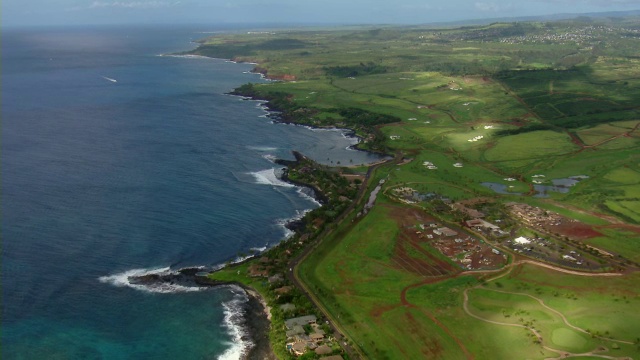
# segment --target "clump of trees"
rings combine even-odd
[[[360,64],[354,65],[339,66],[327,67],[324,68],[325,73],[330,76],[341,77],[352,77],[368,75],[379,74],[387,73],[389,69],[385,66],[371,62],[367,62],[366,64],[361,62]]]

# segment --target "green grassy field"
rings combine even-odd
[[[370,183],[369,191],[382,179],[386,180],[376,204],[365,217],[354,217],[360,206],[332,231],[298,268],[297,275],[344,331],[348,339],[370,359],[433,359],[542,359],[559,357],[561,352],[584,355],[580,359],[600,358],[587,353],[605,347],[598,355],[639,358],[640,319],[634,310],[640,303],[638,272],[616,277],[591,277],[571,275],[531,265],[518,265],[507,276],[484,283],[493,274],[456,275],[452,273],[433,280],[411,270],[403,261],[436,261],[402,242],[403,221],[398,214],[410,214],[408,207],[388,199],[384,193],[405,185],[424,193],[435,193],[455,201],[483,198],[498,202],[517,201],[547,209],[582,222],[603,235],[580,240],[640,263],[640,101],[640,61],[637,57],[640,39],[627,35],[629,27],[638,27],[638,19],[602,19],[598,25],[580,20],[543,23],[498,23],[460,28],[395,27],[275,31],[270,34],[221,34],[207,40],[193,53],[256,62],[270,77],[287,80],[253,86],[259,98],[280,93],[278,102],[306,125],[347,126],[349,119],[342,110],[353,108],[394,117],[398,122],[357,129],[365,139],[373,133],[379,134],[386,152],[400,154],[410,162],[378,169]],[[544,182],[580,175],[588,176],[565,193],[551,192],[549,198],[538,198],[533,191],[533,175],[544,175]],[[483,181],[511,187],[512,194],[499,194],[482,185]],[[519,225],[519,233],[533,235],[535,230]],[[430,162],[438,169],[429,169],[424,162]],[[438,213],[441,217],[453,220],[451,215]],[[422,243],[422,249],[437,251]]]

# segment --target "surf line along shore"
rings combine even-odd
[[[241,342],[245,345],[242,351],[233,353],[233,358],[250,359],[277,359],[269,341],[269,337],[271,325],[270,311],[265,298],[255,289],[242,280],[243,276],[233,277],[228,281],[220,281],[209,278],[210,274],[224,269],[234,272],[236,267],[253,260],[258,256],[266,256],[273,248],[262,252],[255,253],[251,256],[240,258],[224,267],[217,268],[195,267],[167,271],[160,273],[149,273],[129,277],[128,281],[132,284],[151,287],[160,287],[168,285],[180,285],[197,289],[210,287],[231,286],[234,292],[241,289],[247,296],[247,301],[238,309],[234,310],[237,314],[234,319],[242,329],[239,336],[235,335],[236,342]],[[292,168],[302,162],[311,161],[303,155],[294,151],[293,155],[296,160],[283,160],[279,159],[272,162],[284,167],[283,174],[278,174],[281,180],[298,187],[302,187],[313,190],[311,196],[323,207],[327,206],[331,208],[333,203],[318,187],[291,179],[289,175]],[[265,110],[274,123],[293,124],[311,128],[316,127],[305,124],[297,124],[288,120],[281,111],[272,107],[268,100],[244,95],[233,91],[230,95],[263,102]],[[299,236],[305,228],[304,218],[293,218],[284,225]],[[350,131],[350,135],[357,138],[353,129],[340,129],[346,131]],[[368,150],[353,147],[357,150],[382,155]]]
[[[270,346],[269,336],[271,313],[266,301],[256,290],[239,282],[229,281],[215,281],[206,276],[213,271],[207,271],[201,267],[191,267],[173,271],[161,272],[129,277],[130,284],[148,287],[180,286],[191,289],[198,288],[204,289],[214,287],[226,286],[242,290],[247,296],[247,301],[240,304],[239,308],[233,310],[241,313],[241,319],[236,325],[241,328],[240,334],[241,338],[236,339],[247,345],[240,353],[240,359],[246,360],[253,359],[262,359],[273,360],[277,359]],[[230,266],[241,264],[252,259],[246,259],[241,262],[236,263]]]
[[[169,286],[190,289],[204,289],[212,287],[230,286],[236,289],[241,289],[247,296],[247,301],[237,309],[241,314],[238,324],[242,329],[240,340],[247,345],[240,354],[240,359],[277,359],[270,344],[269,335],[271,323],[271,316],[270,309],[265,298],[255,289],[238,281],[222,281],[210,279],[208,275],[224,269],[232,269],[254,260],[259,256],[268,254],[271,249],[244,257],[223,266],[213,268],[199,267],[189,267],[177,270],[168,270],[129,276],[128,281],[132,286],[141,286],[160,289]],[[294,151],[293,154],[296,160],[275,160],[275,164],[284,165],[284,170],[280,176],[281,180],[296,186],[310,189],[315,200],[322,205],[327,203],[328,199],[317,187],[291,180],[287,175],[290,166],[295,166],[299,161],[309,160],[303,155]],[[289,229],[297,233],[305,227],[304,219],[294,218],[284,225]]]

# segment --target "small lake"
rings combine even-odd
[[[534,185],[536,193],[533,197],[541,198],[545,198],[549,197],[548,192],[568,193],[571,187],[583,180],[589,178],[588,176],[584,175],[579,175],[566,178],[554,179],[551,180],[551,185],[538,184]]]
[[[564,193],[568,193],[571,187],[572,187],[581,181],[590,177],[583,174],[566,178],[552,179],[550,185],[540,184],[534,184],[533,186],[536,193],[533,197],[540,198],[545,198],[549,197],[549,192]],[[480,184],[499,194],[514,195],[521,195],[524,194],[520,192],[510,191],[509,185],[491,182],[484,182]]]
[[[509,189],[509,185],[491,182],[484,182],[480,184],[492,190],[497,193],[501,194],[514,195],[522,195],[522,193],[518,192],[510,191]]]

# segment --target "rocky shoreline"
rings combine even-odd
[[[247,330],[251,336],[251,340],[254,345],[243,357],[243,360],[278,360],[272,349],[269,338],[269,331],[271,324],[270,317],[270,309],[267,305],[265,300],[259,293],[254,290],[243,287],[249,298],[245,315],[245,323]]]
[[[196,268],[185,268],[174,272],[161,274],[151,274],[135,277],[130,277],[129,281],[133,284],[150,286],[164,283],[178,285],[193,287],[212,287],[230,285],[238,286],[244,290],[248,298],[248,302],[243,305],[243,317],[244,321],[241,325],[246,331],[247,334],[245,339],[254,345],[243,354],[242,360],[278,360],[271,348],[269,337],[269,332],[271,324],[270,318],[271,318],[270,310],[264,298],[256,291],[240,283],[234,282],[224,282],[212,280],[205,276],[203,269],[195,267]]]
[[[243,327],[247,333],[245,340],[249,341],[254,345],[243,354],[242,360],[278,360],[271,347],[269,336],[271,324],[271,317],[270,308],[262,295],[255,290],[241,283],[212,280],[207,275],[218,270],[212,270],[201,267],[189,267],[166,273],[156,273],[133,277],[128,280],[133,284],[151,286],[162,284],[180,285],[188,287],[212,287],[230,285],[238,286],[244,290],[248,297],[248,301],[243,308],[244,316]],[[284,172],[280,177],[282,180],[297,186],[309,188],[313,191],[313,197],[321,204],[325,204],[329,201],[324,194],[317,188],[311,185],[292,180],[287,175],[289,168],[306,159],[301,153],[293,151],[295,160],[288,160],[276,159],[276,163],[285,167]],[[292,231],[297,232],[305,227],[304,219],[295,219],[288,222],[285,226]],[[254,259],[258,255],[254,255],[233,264],[238,265]]]

